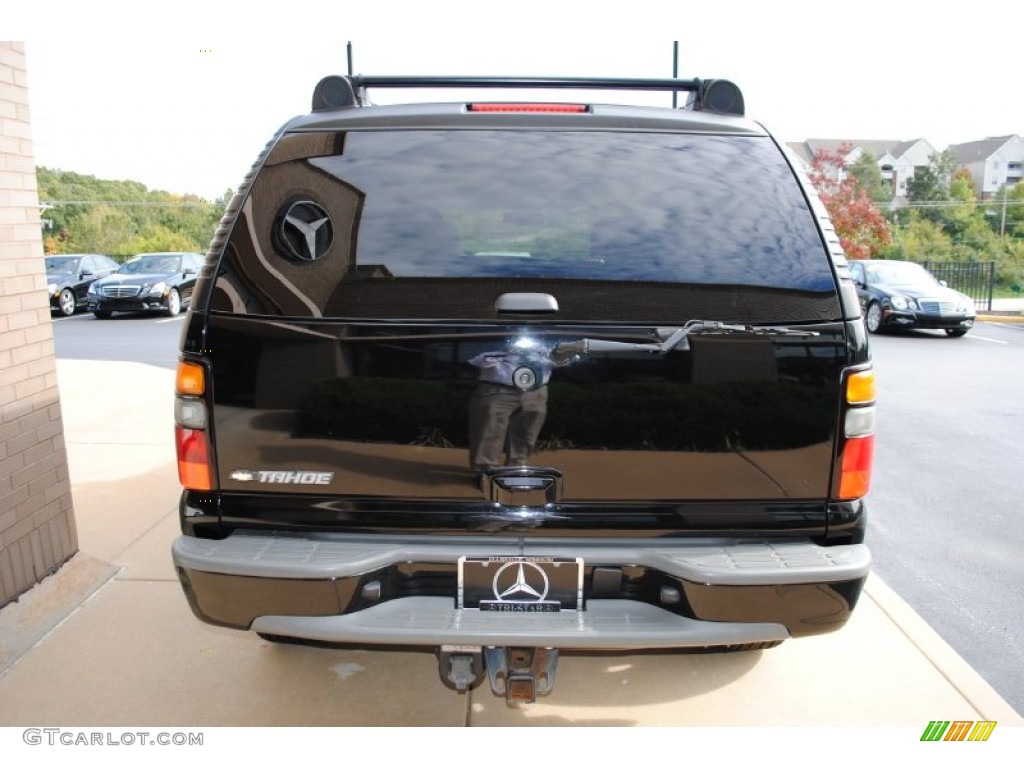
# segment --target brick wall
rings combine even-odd
[[[34,161],[31,142],[24,44],[0,41],[0,606],[7,604],[77,552],[78,545],[68,475],[61,414],[56,377],[52,327],[45,291],[45,275]]]

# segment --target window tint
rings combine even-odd
[[[62,273],[70,273],[74,272],[78,269],[79,257],[54,256],[45,258],[45,268],[47,272]]]
[[[895,285],[917,285],[933,287],[938,285],[938,281],[921,266],[912,262],[891,261],[887,262],[877,262],[866,266],[871,281],[881,283]]]
[[[484,130],[354,131],[326,145],[344,148],[342,153],[288,158],[261,168],[228,238],[207,305],[215,311],[291,316],[487,319],[501,293],[542,291],[557,297],[560,319],[624,321],[687,317],[785,322],[841,316],[830,260],[800,185],[779,148],[767,137],[651,133]]]
[[[176,255],[162,254],[155,255],[143,255],[138,258],[123,265],[119,271],[130,274],[161,273],[172,273],[180,270],[181,257]]]
[[[348,134],[345,155],[314,159],[311,163],[364,195],[355,261],[360,265],[384,267],[392,276],[469,276],[542,277],[754,285],[819,290],[831,288],[832,277],[812,216],[779,150],[768,138],[612,133],[426,131]]]

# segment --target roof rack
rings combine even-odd
[[[314,112],[367,105],[366,92],[367,88],[432,88],[573,89],[689,92],[689,97],[683,108],[743,116],[744,104],[741,90],[730,81],[721,79],[703,79],[653,78],[645,79],[566,77],[489,77],[332,75],[322,79],[314,89],[312,108]]]

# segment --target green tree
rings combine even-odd
[[[116,256],[129,254],[123,245],[135,234],[135,226],[130,217],[123,209],[104,205],[97,205],[91,207],[72,221],[68,227],[68,237],[63,240],[61,252],[75,253],[79,252],[100,253]]]
[[[843,173],[846,169],[845,157],[849,154],[850,145],[843,145],[836,151],[819,150],[815,153],[810,176],[827,211],[847,257],[857,259],[872,258],[891,243],[891,235],[886,221],[866,191],[858,185],[857,178]]]
[[[48,253],[63,253],[87,250],[122,256],[153,249],[205,251],[233,192],[228,192],[216,201],[205,200],[194,194],[181,195],[150,189],[138,182],[107,180],[77,173],[39,167],[36,173],[41,203],[46,207],[42,216],[52,224],[46,232],[45,246]]]
[[[922,168],[916,168],[913,176],[907,183],[907,197],[911,202],[920,203],[944,201],[949,199],[950,185],[953,179],[956,168],[956,161],[951,149],[947,149],[940,153],[933,153],[930,157],[929,165]]]
[[[877,159],[871,152],[863,152],[856,160],[847,166],[847,173],[856,180],[858,188],[864,190],[875,203],[888,203],[892,198],[892,186],[883,177],[877,163]]]
[[[986,216],[994,231],[1015,238],[1024,238],[1024,183],[1018,183],[1011,188],[1007,188],[1004,184],[989,202],[986,211]]]
[[[881,252],[882,257],[922,262],[927,260],[940,261],[952,261],[953,251],[953,241],[936,222],[912,214],[906,223],[898,224],[892,228],[892,243]]]
[[[957,216],[950,217],[950,204],[953,200],[951,189],[956,169],[955,157],[950,149],[938,153],[932,153],[928,166],[916,168],[913,177],[907,182],[907,197],[911,206],[919,215],[936,223],[945,228],[949,224],[953,232],[963,225],[952,222]]]
[[[960,169],[954,172],[950,183],[947,198],[940,207],[928,210],[931,218],[938,223],[955,244],[966,245],[972,242],[979,245],[988,239],[985,232],[978,231],[987,227],[983,213],[977,205],[977,195],[969,173],[966,169]],[[972,260],[968,257],[958,260]]]
[[[958,261],[999,261],[1005,251],[1002,238],[991,229],[980,208],[976,207],[971,217],[955,221],[955,227],[948,223],[945,229],[950,233],[954,244],[953,258]]]
[[[124,250],[130,254],[165,251],[204,251],[206,246],[200,244],[183,231],[173,230],[162,224],[147,224],[142,230],[123,245]]]

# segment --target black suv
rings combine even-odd
[[[858,298],[836,236],[811,185],[764,127],[742,116],[742,94],[728,81],[349,77],[327,77],[315,89],[311,114],[292,120],[272,139],[231,204],[211,245],[183,333],[176,405],[182,531],[172,555],[192,610],[204,622],[254,631],[269,639],[436,647],[443,681],[461,692],[488,678],[494,691],[517,703],[550,691],[559,649],[760,648],[842,627],[854,608],[870,567],[863,539],[874,429],[874,380]],[[637,89],[689,92],[685,109],[579,103],[473,102],[371,106],[366,91],[387,87]]]

